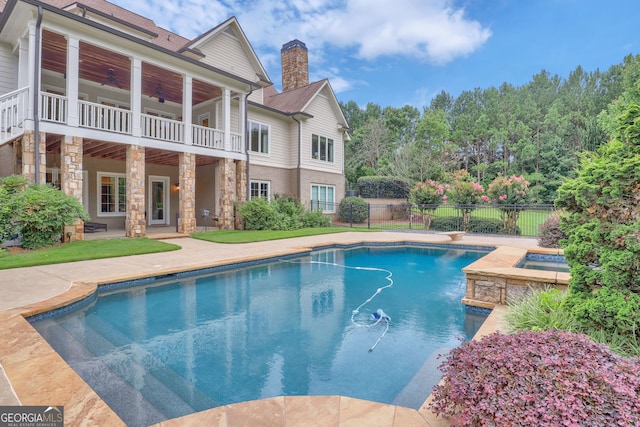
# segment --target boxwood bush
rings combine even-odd
[[[360,197],[345,197],[340,201],[338,212],[338,216],[341,221],[348,222],[361,223],[367,220],[368,216],[368,203]]]
[[[511,335],[490,334],[478,341],[467,342],[452,350],[440,368],[444,373],[443,382],[434,388],[433,400],[429,406],[437,415],[451,417],[453,425],[464,426],[630,426],[640,426],[640,358],[621,358],[605,346],[594,342],[585,335],[554,330],[543,332],[522,331]]]
[[[492,218],[470,218],[467,227],[467,231],[471,232],[489,234],[512,234],[504,230],[503,223],[501,220]],[[463,225],[462,218],[457,216],[452,216],[448,217],[434,217],[431,222],[430,230],[445,231],[453,231],[462,230]],[[519,227],[516,227],[516,234],[520,234],[521,232]]]

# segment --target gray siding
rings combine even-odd
[[[17,57],[12,53],[11,46],[4,44],[0,44],[0,94],[5,94],[13,91],[17,89],[17,82],[16,78],[17,74]]]

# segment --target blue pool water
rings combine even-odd
[[[209,274],[154,281],[145,285],[104,292],[82,309],[42,318],[31,323],[128,425],[141,426],[226,404],[281,395],[342,395],[418,408],[440,378],[436,356],[471,338],[487,316],[466,311],[460,301],[466,289],[462,268],[486,254],[481,251],[419,247],[369,247],[317,251],[308,256]],[[375,324],[374,312],[380,308],[392,319]],[[356,314],[354,310],[372,297]],[[373,351],[368,350],[379,340]]]
[[[524,260],[519,263],[518,267],[528,269],[563,272],[570,272],[568,264],[563,255],[535,254],[527,254]]]

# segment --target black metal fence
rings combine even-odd
[[[528,236],[537,236],[541,225],[552,215],[556,215],[554,205],[546,204],[508,205],[428,205],[416,206],[408,203],[388,204],[376,204],[372,203],[335,205],[331,203],[312,201],[311,209],[335,213],[334,225],[374,229],[397,230],[460,231],[474,233]]]

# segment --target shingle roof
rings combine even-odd
[[[42,2],[58,8],[63,9],[76,4],[83,5],[96,9],[106,14],[156,34],[159,36],[149,40],[150,42],[159,46],[173,51],[177,51],[188,43],[190,40],[156,25],[153,20],[147,18],[109,2],[105,0],[81,0],[77,1],[69,0],[41,0]]]
[[[292,113],[301,112],[307,104],[327,82],[327,78],[299,88],[290,90],[282,93],[278,93],[271,87],[265,88],[264,99],[264,105],[271,108],[287,113]]]

